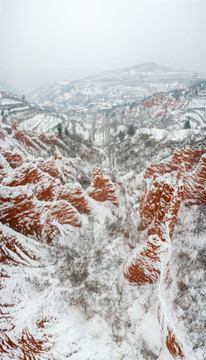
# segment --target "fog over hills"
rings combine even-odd
[[[8,92],[11,93],[16,94],[19,92],[11,86],[11,85],[4,81],[0,80],[0,91]]]

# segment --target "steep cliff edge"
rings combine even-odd
[[[206,155],[204,149],[198,150],[187,149],[177,150],[170,159],[164,161],[159,164],[150,165],[146,168],[144,176],[149,179],[153,174],[153,181],[150,187],[146,189],[139,207],[140,221],[138,229],[141,230],[147,229],[148,239],[141,249],[135,249],[125,265],[124,276],[129,282],[137,285],[141,285],[147,283],[158,283],[159,310],[159,319],[162,329],[166,336],[166,344],[169,351],[175,359],[179,358],[183,359],[188,358],[184,351],[184,347],[179,339],[175,329],[173,329],[167,317],[167,311],[162,304],[163,301],[161,292],[161,287],[166,279],[170,264],[170,249],[172,246],[172,238],[180,207],[182,203],[187,206],[198,205],[205,204],[206,196]],[[168,177],[165,175],[173,172],[173,177],[169,180],[173,180],[174,184],[168,183]]]

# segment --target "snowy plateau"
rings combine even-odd
[[[175,359],[206,360],[205,311],[206,192],[206,76],[185,71],[176,71],[150,63],[128,69],[100,74],[79,81],[52,84],[40,89],[26,98],[15,95],[7,84],[1,82],[0,103],[0,237],[1,259],[0,309],[0,360],[170,360]]]

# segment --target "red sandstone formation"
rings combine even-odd
[[[78,213],[74,207],[73,207],[65,201],[58,201],[51,203],[38,201],[36,197],[29,191],[27,186],[12,187],[0,185],[0,221],[4,224],[9,226],[16,231],[28,236],[38,239],[44,239],[49,243],[60,234],[60,232],[58,224],[63,225],[71,225],[77,227],[81,227],[81,220]]]
[[[184,185],[184,189],[183,198],[185,205],[198,205],[206,203],[206,192],[205,188],[206,180],[206,150],[203,149],[199,150],[184,149],[176,151],[168,161],[167,160],[158,164],[151,165],[146,169],[145,173],[145,177],[150,177],[152,174],[157,173],[161,175],[165,173],[175,171],[179,171],[177,178],[182,180]],[[156,212],[157,201],[154,199],[153,188],[156,186],[157,180],[154,180],[154,184],[150,191],[150,194],[147,190],[144,195],[140,206],[140,214],[142,218],[142,222],[140,226],[144,227],[144,222],[146,222],[145,228],[150,222],[151,215],[148,216],[148,212],[152,213],[152,209],[148,211],[149,207],[154,207]],[[156,196],[158,197],[158,192],[156,192]]]
[[[153,182],[151,188],[146,190],[143,196],[139,207],[139,211],[141,220],[141,222],[139,226],[139,230],[143,230],[150,225],[154,218],[158,214],[159,221],[161,221],[164,215],[167,206],[170,200],[174,190],[173,186],[164,182],[156,177],[154,177]]]
[[[147,283],[153,283],[164,280],[164,277],[169,265],[169,252],[170,240],[172,237],[178,213],[182,200],[184,188],[183,184],[179,180],[179,184],[174,187],[162,181],[158,181],[154,177],[154,182],[150,190],[147,190],[142,201],[140,209],[140,215],[143,219],[144,228],[149,226],[148,232],[149,238],[140,251],[135,250],[132,256],[127,262],[124,273],[125,278],[131,283],[140,285]],[[175,358],[185,359],[184,354],[181,346],[176,337],[175,333],[171,331],[168,326],[167,331],[166,344],[169,351],[173,356]],[[165,317],[164,312],[161,316]]]
[[[174,98],[176,97],[169,97],[162,105],[161,107],[165,110],[169,109],[169,107],[171,111],[174,111],[176,109],[177,105],[177,104],[181,101]]]
[[[28,265],[32,264],[36,259],[36,253],[33,248],[32,244],[33,240],[25,237],[12,230],[12,229],[5,226],[0,223],[0,238],[1,258],[1,262],[7,264],[11,264],[18,265],[16,264]]]
[[[97,168],[93,168],[93,180],[91,185],[88,189],[87,191],[89,196],[93,198],[94,200],[98,201],[103,202],[107,200],[111,201],[115,206],[118,206],[118,203],[117,198],[115,193],[115,189],[113,184],[109,179],[108,177],[104,176],[103,175],[101,169]]]
[[[166,96],[166,94],[160,94],[147,100],[142,103],[141,106],[143,106],[145,108],[151,108],[151,107],[159,105]]]
[[[29,360],[41,360],[43,355],[51,349],[51,345],[48,345],[48,340],[45,336],[43,340],[36,340],[29,332],[27,328],[23,330],[21,337],[11,340],[9,336],[4,332],[0,330],[0,354],[6,354],[8,359]]]
[[[158,200],[155,205],[156,209],[152,220],[152,224],[150,228],[149,227],[150,232],[147,234],[149,235],[156,232],[161,225],[163,221],[163,219],[168,208],[168,206],[171,206],[170,201],[172,196],[174,192],[174,187],[171,185],[167,183],[163,183],[162,185],[161,194],[159,190],[159,196]],[[144,212],[142,215],[144,214],[144,216],[146,215]],[[149,208],[148,211],[149,213]]]
[[[42,158],[39,158],[35,160],[35,162],[40,170],[45,173],[47,173],[54,178],[59,179],[63,178],[62,177],[58,168],[56,167],[55,160],[52,158],[46,160]]]
[[[168,234],[171,240],[173,233],[178,213],[181,203],[183,196],[184,187],[182,183],[178,183],[180,184],[174,189],[166,183],[165,189],[162,193],[157,211],[151,225],[148,229],[148,235],[156,234],[160,237],[161,241],[166,241],[166,236],[167,238]]]
[[[162,241],[166,241],[168,235],[171,240],[172,238],[180,206],[182,201],[184,188],[184,187],[181,181],[176,187],[171,197],[171,199],[167,207],[167,209],[161,222],[160,221],[157,213],[157,218],[154,219],[154,227],[153,229],[157,230],[158,235]]]
[[[187,174],[184,174],[183,178],[184,186],[184,192],[183,199],[186,205],[190,205],[188,206],[195,205],[206,204],[206,154],[203,154],[196,168],[192,174],[190,175],[192,176],[187,176]]]
[[[16,187],[14,186],[35,185],[32,187],[34,195],[40,200],[49,201],[54,200],[55,196],[54,191],[55,187],[59,185],[56,180],[47,174],[44,173],[40,170],[31,162],[27,161],[21,166],[14,170],[13,173],[10,173],[9,177],[4,179],[3,184],[9,186]]]
[[[150,177],[156,173],[160,175],[164,175],[165,173],[169,173],[173,171],[177,171],[180,170],[181,165],[184,164],[185,170],[186,171],[188,171],[192,169],[193,165],[198,162],[202,154],[204,154],[206,151],[205,149],[198,150],[194,150],[186,148],[182,148],[184,149],[179,149],[174,152],[172,156],[158,164],[150,164],[146,169],[144,175],[145,179]]]
[[[32,140],[24,131],[20,130],[14,130],[13,134],[12,134],[15,139],[21,142],[27,147],[31,147],[37,149],[36,145]]]
[[[17,149],[12,151],[8,150],[2,152],[3,155],[9,164],[12,168],[15,168],[22,165],[23,163],[23,156]]]
[[[26,146],[31,146],[36,148],[36,144],[41,148],[45,150],[47,149],[47,146],[40,140],[31,133],[27,131],[25,135],[25,133],[24,131],[20,131],[18,130],[18,126],[17,122],[14,122],[13,128],[14,130],[14,137],[18,140],[22,141]]]
[[[165,112],[161,111],[159,112],[154,116],[158,117],[162,117],[164,113]]]
[[[165,308],[165,305],[162,304],[162,300],[160,296],[159,300],[158,315],[158,320],[161,327],[162,331],[165,335],[165,342],[169,352],[170,352],[175,359],[185,359],[185,353],[183,345],[179,339],[179,338],[175,330],[172,330],[171,326],[169,323],[168,315]]]
[[[60,180],[63,184],[73,181],[76,174],[76,170],[72,160],[61,157],[61,158],[55,156],[46,160],[42,158],[39,158],[35,160],[35,162],[40,170],[46,173],[47,173],[53,177]]]
[[[128,260],[125,269],[124,273],[124,277],[131,283],[140,285],[147,283],[154,283],[158,281],[160,277],[161,273],[161,255],[167,251],[167,246],[162,242],[158,236],[150,236],[149,238],[143,247],[139,252],[134,251],[132,258]]]
[[[175,333],[171,330],[170,330],[168,326],[167,330],[168,334],[166,338],[166,344],[169,351],[172,355],[174,358],[179,359],[185,359],[184,353],[183,352],[181,346],[176,338]]]
[[[12,170],[12,169],[6,160],[4,156],[0,153],[0,184],[6,175],[7,176]]]
[[[5,134],[1,127],[1,124],[0,126],[0,139],[3,139],[1,140],[5,139]]]
[[[65,200],[72,204],[80,213],[84,213],[89,214],[91,211],[88,201],[83,192],[81,185],[77,183],[73,184],[67,184],[63,186],[60,186],[56,188],[56,194],[57,192],[56,199],[59,200]]]
[[[10,173],[8,178],[4,178],[3,183],[5,185],[14,187],[15,186],[33,185],[32,190],[37,199],[41,201],[46,201],[65,200],[77,209],[81,213],[90,213],[90,208],[86,197],[83,192],[81,185],[77,183],[71,184],[61,185],[60,181],[55,179],[48,174],[43,172],[35,166],[32,162],[28,161],[23,164],[14,171]]]
[[[31,147],[37,150],[39,148],[45,150],[47,149],[47,145],[58,146],[62,148],[65,148],[65,144],[58,137],[50,135],[48,136],[44,134],[40,134],[37,139],[37,137],[36,137],[31,133],[23,131],[18,129],[18,124],[14,122],[14,126],[13,137],[17,140],[21,142],[27,147]]]
[[[38,147],[44,150],[47,150],[48,149],[47,145],[46,145],[38,138],[34,136],[31,137],[33,142],[38,146],[40,146]]]
[[[206,151],[202,149],[200,150],[193,150],[184,148],[175,152],[169,159],[164,161],[159,164],[148,166],[145,172],[145,178],[149,177],[155,173],[162,175],[173,171],[177,172],[176,177],[179,184],[174,186],[170,185],[162,179],[158,179],[154,176],[153,183],[150,189],[145,190],[139,209],[141,221],[139,230],[148,228],[148,234],[149,238],[140,251],[135,251],[126,264],[124,275],[129,282],[136,284],[152,283],[165,279],[160,276],[163,275],[169,263],[168,250],[168,245],[172,237],[178,213],[182,200],[187,205],[198,205],[206,203]],[[171,329],[163,311],[162,318],[163,328],[166,332],[166,344],[169,351],[174,358],[185,359],[183,348],[177,338],[175,332]]]
[[[157,282],[161,275],[161,271],[163,268],[163,264],[168,263],[168,245],[173,234],[174,227],[181,202],[183,191],[182,185],[177,185],[175,191],[167,185],[165,191],[162,191],[152,226],[149,230],[149,238],[140,251],[134,250],[132,257],[128,261],[125,268],[124,276],[130,283],[141,284]]]
[[[43,133],[39,135],[38,138],[42,143],[55,146],[58,146],[62,148],[65,148],[65,144],[59,139],[59,137],[51,135],[47,135]]]
[[[42,171],[38,169],[36,165],[35,165],[30,161],[26,161],[24,164],[17,169],[11,173],[10,173],[9,177],[4,179],[4,185],[15,187],[13,186],[21,186],[29,184],[38,184],[41,189],[43,185],[45,186],[49,181],[49,185],[51,183],[55,183],[55,180],[47,174],[43,173]],[[37,192],[38,194],[38,189]],[[43,199],[46,200],[48,199]]]

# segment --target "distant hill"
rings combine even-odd
[[[57,110],[65,112],[72,111],[82,111],[86,113],[91,110],[95,112],[113,108],[120,105],[128,105],[131,103],[141,101],[146,97],[150,96],[155,93],[172,90],[186,88],[199,81],[206,79],[206,75],[203,76],[192,71],[170,69],[164,66],[150,62],[123,69],[99,73],[83,79],[66,83],[61,82],[45,85],[31,94],[30,99],[35,102],[49,106],[54,106]]]
[[[133,70],[141,72],[152,72],[161,71],[165,71],[169,72],[172,71],[174,72],[175,70],[171,68],[151,62],[146,62],[148,63],[144,63],[136,65],[133,66],[125,69],[126,70]]]
[[[16,89],[6,82],[2,80],[0,80],[0,91],[8,92],[10,93],[17,94],[18,92]]]

